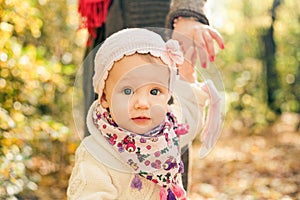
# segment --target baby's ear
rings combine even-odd
[[[106,109],[107,108],[109,107],[108,101],[107,101],[105,93],[103,91],[103,93],[100,99],[100,103],[102,107]]]

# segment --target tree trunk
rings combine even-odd
[[[276,19],[276,8],[280,5],[281,1],[282,0],[274,0],[273,5],[271,10],[272,18],[272,22],[270,27],[266,32],[266,33],[262,35],[262,39],[264,46],[264,60],[266,68],[266,84],[267,84],[266,88],[267,98],[268,104],[270,109],[274,111],[275,113],[280,114],[281,110],[280,111],[280,106],[277,102],[276,95],[277,90],[280,88],[280,84],[278,74],[276,68],[276,62],[275,58],[276,50],[276,44],[274,38],[274,23]]]

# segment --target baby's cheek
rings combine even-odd
[[[128,108],[129,106],[129,97],[125,95],[121,95],[115,94],[115,96],[111,99],[113,99],[111,103],[110,110],[111,113],[114,120],[119,124],[118,121],[119,123],[121,119],[128,118],[129,116]]]
[[[156,104],[152,106],[150,112],[151,118],[154,119],[155,122],[153,122],[157,125],[159,125],[165,118],[167,110],[167,103],[166,105],[162,104]]]

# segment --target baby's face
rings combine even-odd
[[[164,121],[167,110],[167,103],[170,97],[169,90],[169,84],[170,74],[167,65],[163,64],[159,58],[155,58],[149,55],[133,54],[135,55],[127,56],[115,63],[105,83],[104,94],[101,99],[101,103],[104,108],[109,108],[112,118],[120,127],[135,133],[140,134],[146,133],[157,126]]]

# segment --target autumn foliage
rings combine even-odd
[[[299,144],[290,138],[299,138],[300,88],[300,5],[294,0],[278,1],[249,1],[226,0],[212,3],[211,24],[221,32],[225,41],[225,50],[218,53],[215,63],[221,72],[226,91],[226,122],[224,128],[225,136],[211,157],[194,163],[193,171],[194,175],[191,197],[196,199],[217,198],[239,199],[242,195],[250,199],[300,198],[299,162],[293,161],[299,159],[296,155],[300,152]],[[86,30],[78,30],[77,1],[45,0],[0,0],[0,199],[36,198],[45,199],[63,199],[74,158],[74,153],[79,141],[72,117],[72,94],[76,73],[80,66],[83,58],[86,39]],[[271,26],[273,27],[273,38],[276,45],[273,62],[267,63],[265,41]],[[276,78],[277,88],[268,93],[270,87],[267,77]],[[286,119],[289,128],[279,129],[289,131],[278,131],[278,124],[281,119]],[[286,159],[290,162],[281,170],[279,166],[281,161],[290,149],[291,153]],[[277,76],[268,75],[266,67],[271,67]],[[255,181],[253,177],[259,177],[258,173],[267,175]],[[272,12],[275,3],[280,3],[276,8],[276,13]],[[268,136],[273,137],[272,143],[268,143]],[[231,140],[237,133],[239,140]],[[272,94],[272,105],[267,101]],[[275,165],[265,162],[269,158]],[[238,179],[238,187],[232,187]],[[197,170],[207,174],[196,174]],[[281,178],[293,175],[291,179]],[[276,193],[274,188],[280,188]],[[282,140],[289,140],[285,144]],[[194,148],[198,148],[196,141]],[[293,123],[289,124],[289,118]]]

